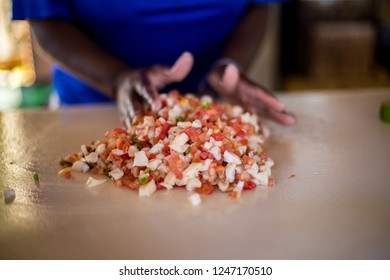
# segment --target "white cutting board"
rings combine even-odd
[[[62,109],[58,112],[40,111],[13,111],[0,114],[0,188],[11,187],[16,190],[16,200],[9,206],[0,201],[0,259],[390,259],[390,125],[379,121],[379,103],[390,98],[390,89],[379,90],[299,93],[279,96],[298,117],[297,126],[285,127],[274,124],[270,125],[272,135],[265,149],[276,163],[272,173],[277,183],[275,187],[264,187],[243,193],[242,198],[235,202],[222,193],[204,196],[202,205],[194,208],[187,200],[188,193],[184,190],[161,191],[148,198],[140,198],[136,192],[115,186],[110,182],[89,190],[83,186],[89,175],[80,174],[70,181],[56,175],[59,169],[56,161],[63,156],[80,150],[80,145],[103,138],[106,131],[119,125],[115,108],[111,106],[98,106]],[[36,171],[41,175],[40,186],[35,185],[32,174]]]

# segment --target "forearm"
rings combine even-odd
[[[32,20],[30,23],[32,30],[38,41],[42,49],[64,68],[91,85],[111,97],[115,97],[115,89],[117,80],[120,75],[131,70],[131,68],[123,62],[109,54],[100,48],[83,33],[70,23],[60,20]]]
[[[223,57],[233,59],[239,63],[243,68],[243,70],[247,70],[251,63],[255,54],[259,47],[265,33],[268,13],[268,5],[251,5],[234,30],[228,39],[227,45],[223,54]]]

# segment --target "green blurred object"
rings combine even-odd
[[[51,84],[36,84],[30,87],[22,87],[22,102],[20,106],[22,108],[27,108],[38,107],[47,106],[49,102],[51,94],[52,94],[53,88]]]
[[[380,112],[380,118],[382,121],[390,124],[390,102],[383,102],[381,103]]]

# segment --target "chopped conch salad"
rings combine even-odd
[[[215,103],[210,96],[205,96],[200,99],[192,95],[181,96],[177,91],[172,91],[168,94],[161,94],[162,107],[157,113],[149,112],[144,116],[137,118],[129,129],[115,128],[105,134],[105,139],[96,141],[89,145],[82,145],[80,152],[66,156],[59,162],[64,168],[58,173],[66,178],[71,178],[71,171],[106,175],[119,186],[123,186],[138,191],[140,196],[150,196],[157,190],[178,188],[182,187],[193,193],[188,200],[194,205],[198,205],[201,200],[199,194],[210,194],[217,190],[228,193],[231,198],[238,198],[243,190],[251,190],[260,185],[271,186],[275,183],[270,177],[272,167],[274,163],[263,151],[263,144],[267,135],[267,131],[259,118],[255,115],[244,111],[240,106]],[[90,177],[85,185],[90,187],[104,183],[105,179],[97,179]]]

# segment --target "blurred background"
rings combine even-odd
[[[258,82],[275,91],[285,93],[309,90],[356,88],[390,87],[390,0],[297,0],[272,5],[265,39],[249,70],[249,75]],[[20,21],[11,22],[11,0],[0,0],[0,111],[14,108],[45,107],[53,103],[50,66],[52,62],[40,52],[26,22]]]

